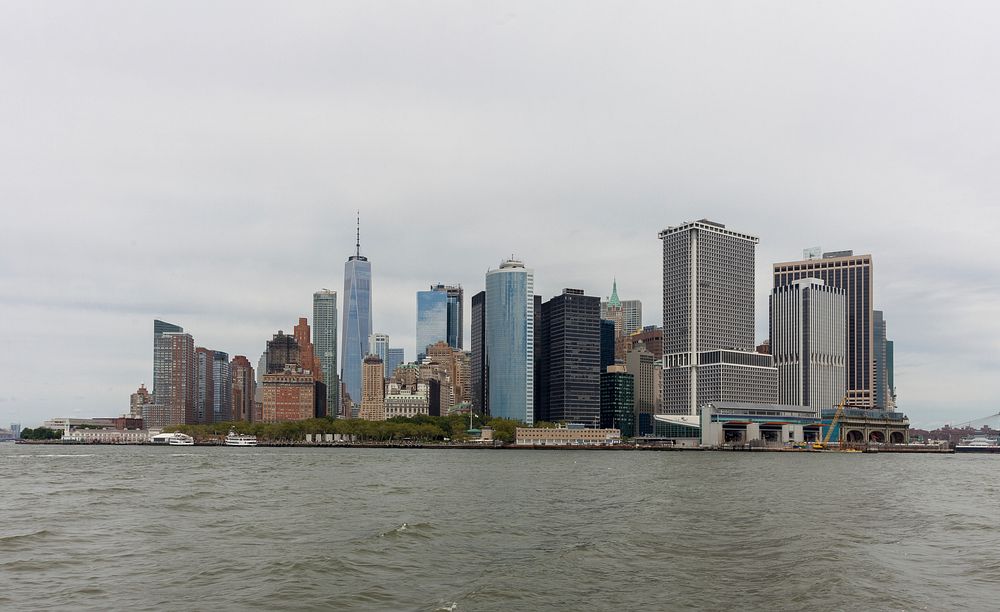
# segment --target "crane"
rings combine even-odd
[[[829,444],[830,438],[838,422],[843,414],[844,408],[846,404],[847,398],[845,395],[844,397],[838,406],[833,418],[828,428],[827,429],[822,442],[817,442],[813,443],[812,448],[818,450],[825,450]]]

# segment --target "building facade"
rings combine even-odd
[[[191,335],[183,332],[182,327],[156,320],[154,324],[153,395],[154,402],[143,407],[143,418],[151,417],[148,427],[161,427],[196,422],[195,394],[196,388],[196,363],[194,342]]]
[[[373,421],[384,421],[386,417],[384,400],[385,394],[384,364],[377,356],[369,355],[363,361],[361,401],[358,417],[362,419]]]
[[[656,360],[653,354],[646,349],[644,344],[639,342],[625,355],[625,371],[633,376],[634,418],[634,436],[641,436],[653,433],[653,416],[656,412],[655,403],[654,376],[656,372]]]
[[[488,377],[488,413],[495,417],[514,419],[530,425],[534,423],[534,303],[534,273],[518,260],[506,260],[498,269],[489,271],[486,276],[486,310],[485,314],[486,358]]]
[[[385,415],[386,420],[396,417],[410,417],[429,414],[429,395],[428,386],[423,383],[417,383],[413,389],[405,388],[396,383],[389,383],[386,388],[386,394],[384,399]]]
[[[448,285],[438,284],[431,287],[433,291],[444,292],[447,296],[447,335],[446,342],[453,348],[464,349],[464,292],[461,285]]]
[[[471,342],[470,365],[470,384],[471,396],[470,400],[474,411],[484,415],[488,415],[488,378],[487,374],[485,325],[486,307],[486,291],[481,291],[473,296],[471,302]]]
[[[385,364],[388,358],[389,344],[389,337],[387,334],[379,333],[373,333],[369,338],[369,343],[368,354],[377,356]]]
[[[342,359],[342,369],[341,380],[352,402],[356,405],[360,402],[362,381],[362,362],[367,352],[368,337],[373,333],[372,316],[372,275],[371,264],[367,258],[360,255],[360,241],[358,237],[355,255],[350,256],[345,265],[344,278],[344,307],[342,331],[342,343],[340,355]]]
[[[388,348],[386,352],[386,363],[385,367],[386,371],[386,378],[392,378],[396,368],[405,362],[405,354],[403,348]]]
[[[267,369],[266,373],[284,373],[286,365],[297,365],[301,366],[300,359],[299,347],[295,337],[284,334],[280,329],[267,343],[266,353],[267,357]]]
[[[252,421],[254,417],[254,406],[256,399],[256,388],[255,371],[247,357],[242,355],[235,355],[230,363],[230,369],[232,381],[231,400],[231,419],[239,421]]]
[[[805,278],[819,278],[828,286],[844,290],[846,309],[845,344],[846,350],[846,380],[848,404],[853,407],[872,408],[875,404],[873,345],[874,347],[872,274],[873,270],[871,255],[854,256],[853,251],[826,252],[821,257],[773,264],[774,287],[780,287]]]
[[[275,422],[298,421],[315,417],[316,387],[313,374],[304,370],[296,364],[287,364],[281,372],[263,374],[263,383],[262,422]]]
[[[431,290],[425,291],[418,291],[416,295],[417,314],[416,327],[416,346],[417,362],[421,361],[426,354],[427,347],[438,342],[447,342],[448,332],[448,320],[449,300],[446,292]]]
[[[778,403],[784,405],[808,406],[817,409],[828,408],[838,405],[846,393],[846,372],[845,321],[846,314],[845,291],[828,286],[821,279],[805,278],[774,288],[770,297],[770,340],[768,349],[774,360],[778,375]]]
[[[668,228],[658,233],[663,245],[664,412],[670,414],[696,414],[700,404],[732,397],[732,401],[741,401],[774,403],[776,396],[776,373],[771,358],[754,353],[754,268],[757,237],[728,229],[724,225],[703,219]]]
[[[613,365],[601,374],[601,412],[600,423],[602,428],[614,428],[620,430],[623,437],[635,437],[635,412],[634,389],[634,376],[625,371],[625,366]]]
[[[326,386],[326,404],[331,416],[339,416],[337,408],[339,404],[338,392],[339,388],[339,382],[337,352],[337,335],[338,316],[337,293],[332,290],[324,289],[313,293],[313,343],[318,366],[322,379]]]
[[[581,289],[564,289],[562,293],[541,305],[540,325],[536,332],[538,352],[536,358],[539,364],[538,376],[535,382],[539,395],[536,418],[545,421],[582,423],[595,426],[600,420],[601,327],[599,297],[585,295]]]

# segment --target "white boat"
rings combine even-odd
[[[962,439],[955,447],[955,452],[968,453],[1000,453],[1000,438],[978,434],[973,436]]]
[[[175,446],[194,446],[194,440],[191,436],[177,432],[175,433],[160,433],[150,438],[150,443],[157,444]]]
[[[253,447],[257,445],[258,442],[256,436],[236,433],[235,429],[231,429],[224,441],[225,446]]]

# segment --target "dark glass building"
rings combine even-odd
[[[471,353],[470,357],[471,399],[473,409],[483,416],[489,414],[487,398],[488,398],[486,352],[485,320],[486,306],[486,294],[484,290],[472,296],[471,327]]]
[[[601,372],[607,371],[608,367],[615,364],[615,323],[613,320],[603,319],[600,322],[600,348]]]
[[[542,420],[572,422],[595,426],[600,422],[601,333],[600,297],[586,295],[578,289],[564,289],[563,293],[542,304],[539,328],[536,337],[540,358],[538,365],[538,413],[535,417]]]
[[[299,364],[300,357],[298,344],[294,336],[286,335],[280,329],[267,344],[266,354],[267,356],[267,374],[279,374],[283,372],[286,364]]]
[[[620,430],[622,437],[635,437],[634,384],[634,376],[624,371],[624,366],[612,366],[610,371],[600,373],[600,424],[602,428],[616,428]]]

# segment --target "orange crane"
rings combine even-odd
[[[817,442],[813,443],[812,448],[818,450],[825,450],[829,444],[830,438],[838,422],[843,414],[844,408],[846,404],[847,398],[845,395],[844,397],[838,406],[833,418],[828,428],[827,429],[822,442]]]

